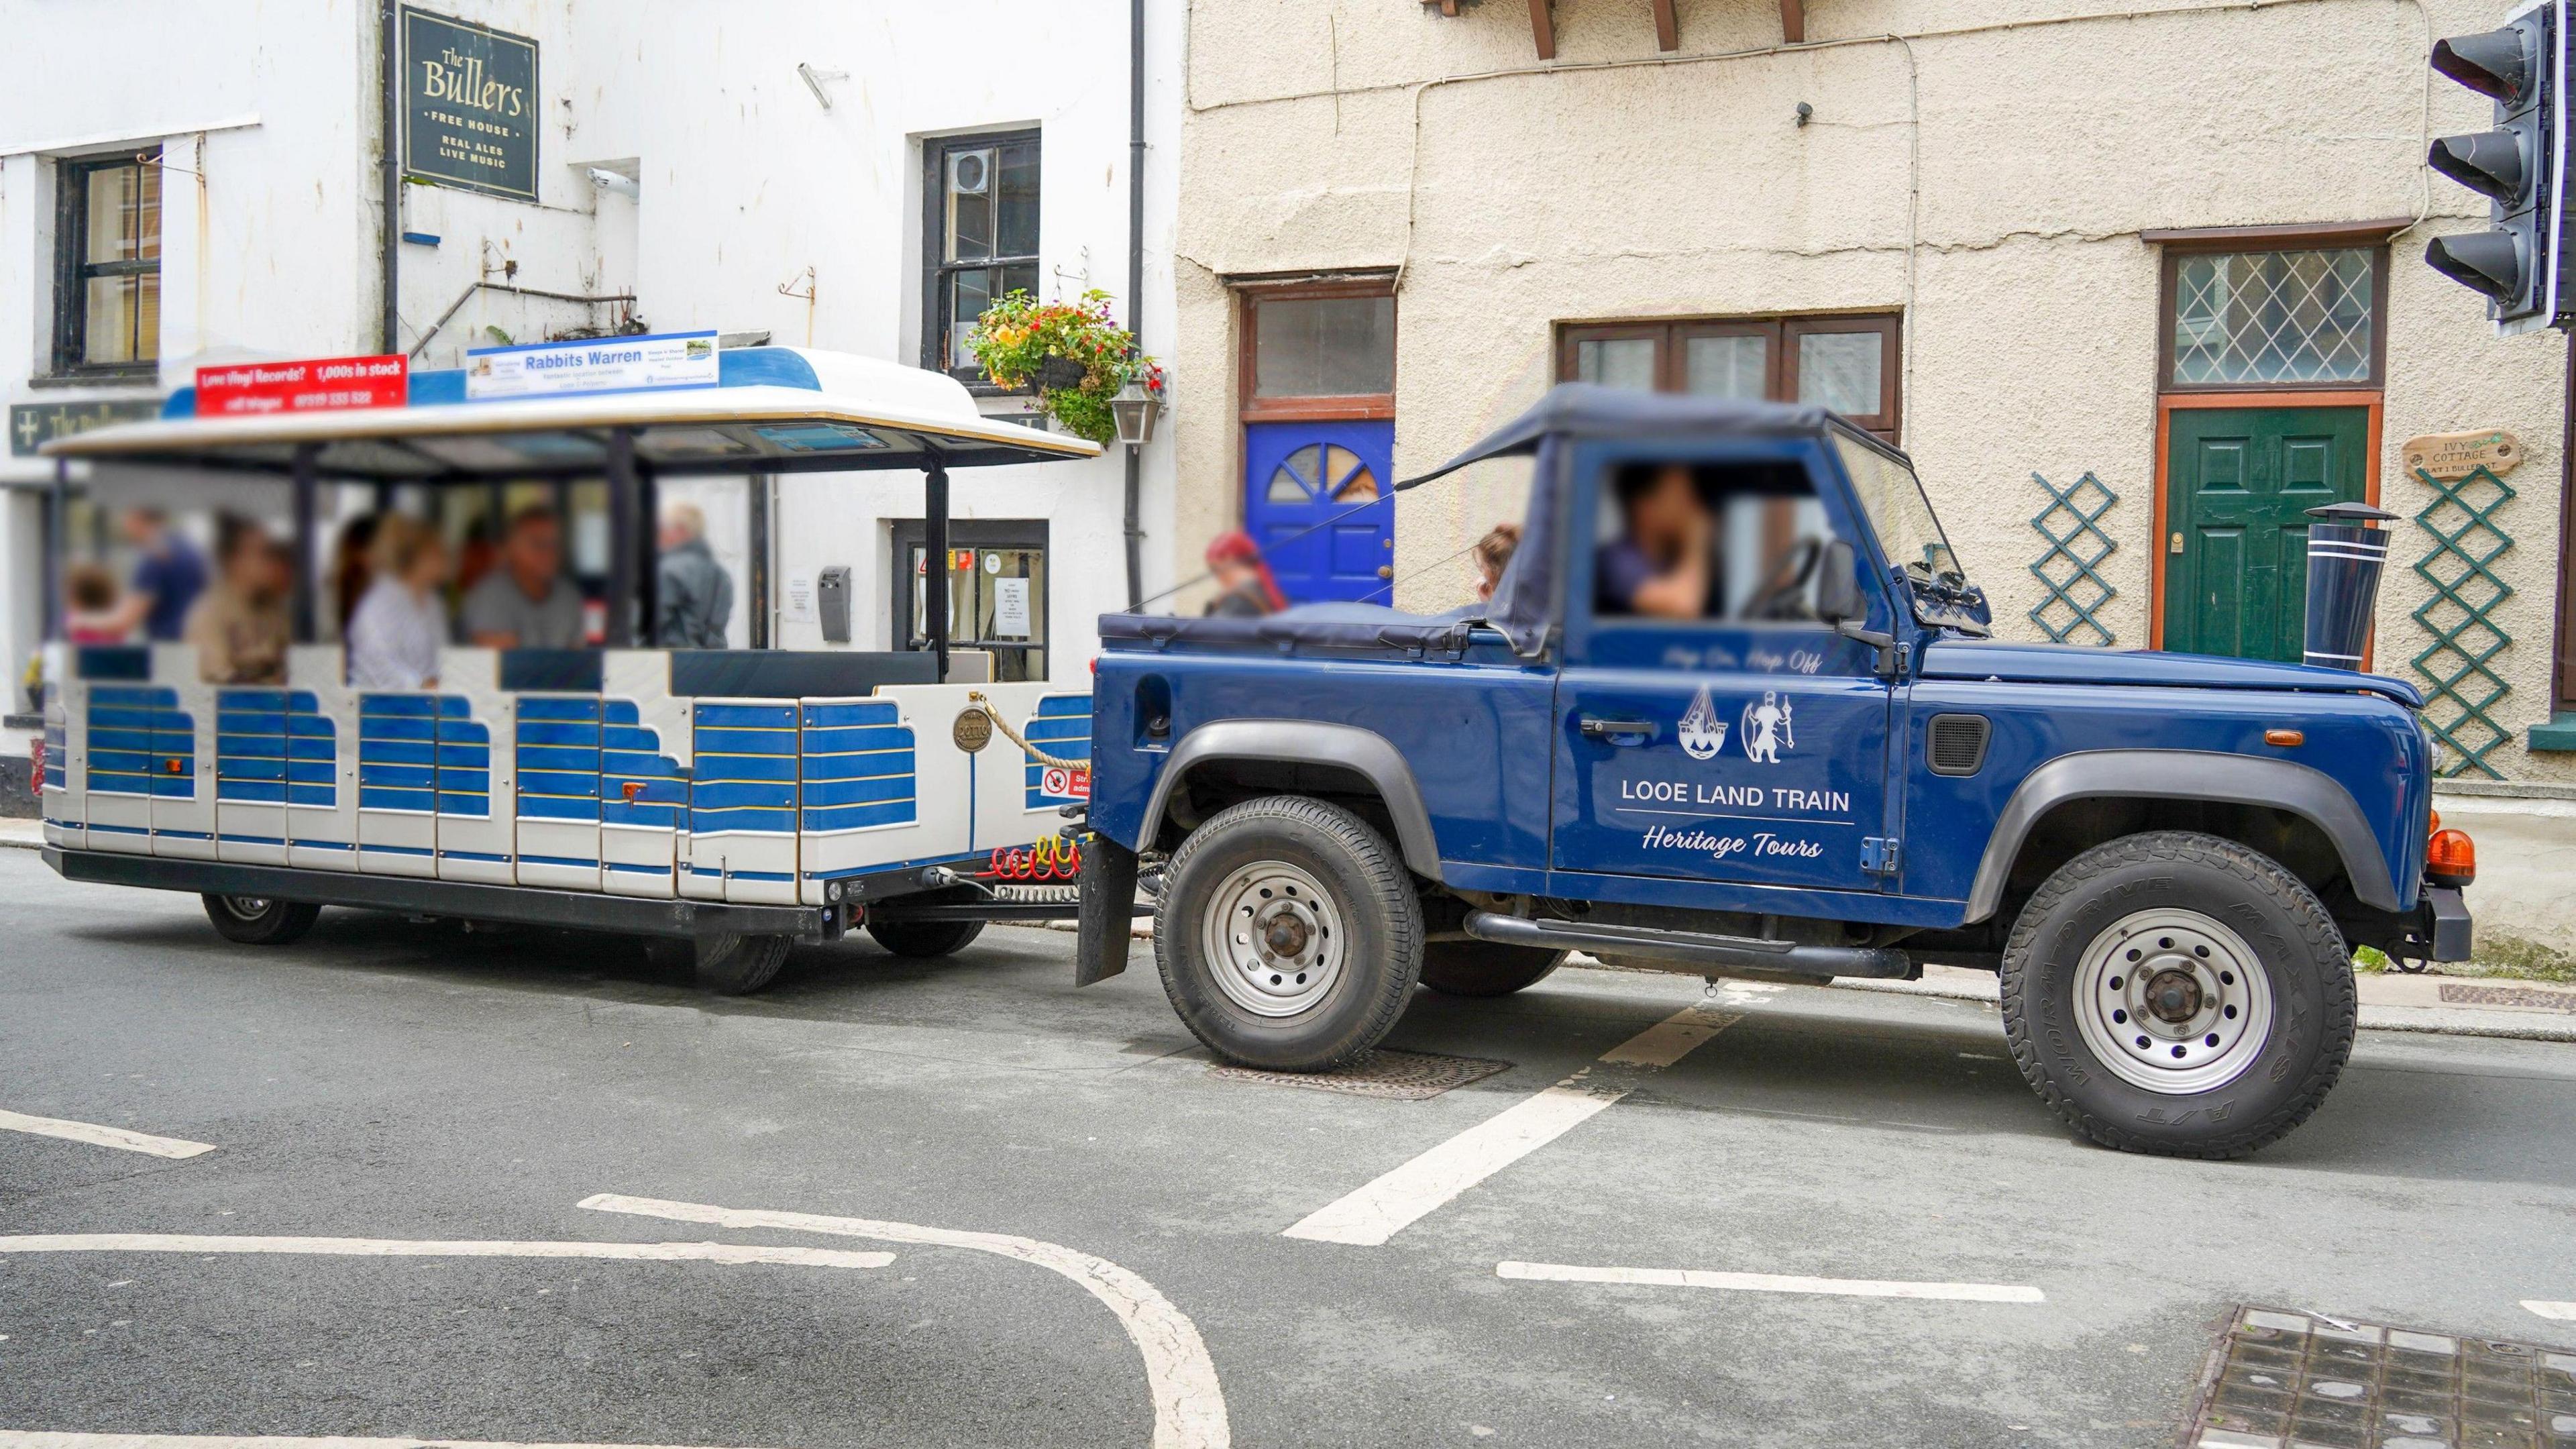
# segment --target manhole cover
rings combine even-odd
[[[2539,1346],[2363,1324],[2310,1313],[2241,1308],[2212,1358],[2187,1444],[2202,1449],[2518,1449],[2576,1449],[2576,1355]]]
[[[2439,988],[2439,999],[2445,1003],[2541,1008],[2576,1012],[2576,993],[2536,988],[2444,983]]]
[[[1512,1062],[1380,1049],[1372,1049],[1347,1066],[1325,1073],[1281,1072],[1218,1064],[1209,1074],[1224,1078],[1362,1096],[1414,1100],[1426,1099],[1510,1069]]]

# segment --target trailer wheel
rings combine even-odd
[[[693,974],[697,987],[722,995],[748,995],[767,987],[783,967],[793,940],[785,934],[723,935],[682,944],[693,945]]]
[[[978,938],[987,924],[982,921],[883,921],[871,919],[864,924],[867,932],[880,946],[899,956],[918,959],[942,957],[961,950]]]
[[[1535,984],[1559,968],[1572,952],[1470,941],[1435,941],[1424,946],[1421,984],[1440,994],[1474,999],[1506,996]]]
[[[286,945],[303,937],[315,923],[321,908],[318,904],[287,901],[264,897],[207,893],[200,896],[207,915],[218,933],[233,942],[257,945]]]
[[[1400,1016],[1421,972],[1423,942],[1419,900],[1400,856],[1375,829],[1343,810],[1308,798],[1281,796],[1251,800],[1221,811],[1192,833],[1171,858],[1156,918],[1155,953],[1167,994],[1189,1030],[1217,1054],[1235,1062],[1276,1070],[1320,1071],[1346,1063],[1382,1040]]]
[[[2235,842],[2192,832],[2155,832],[2118,839],[2088,851],[2055,872],[2028,903],[2013,929],[2002,964],[2002,1010],[2008,1039],[2023,1076],[2062,1119],[2098,1143],[2125,1151],[2202,1158],[2242,1157],[2286,1134],[2310,1116],[2335,1082],[2353,1046],[2358,1001],[2347,948],[2329,913],[2309,888],[2271,858]]]

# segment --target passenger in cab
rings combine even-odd
[[[667,649],[724,649],[733,602],[732,581],[706,541],[704,514],[694,505],[677,501],[663,508],[660,524],[654,645]]]
[[[493,649],[560,649],[581,647],[585,641],[582,595],[564,576],[561,524],[551,508],[535,505],[521,509],[510,518],[496,563],[464,593],[461,613],[465,643]]]
[[[288,602],[293,580],[285,553],[262,527],[246,520],[227,518],[219,524],[219,571],[215,584],[198,598],[188,614],[183,639],[196,648],[201,677],[209,683],[235,685],[284,684],[287,676],[287,654],[293,632]]]
[[[450,563],[444,543],[430,527],[406,515],[388,514],[381,519],[375,537],[372,584],[351,618],[347,647],[348,683],[359,689],[412,690],[434,687],[438,681],[438,652],[449,636],[442,592]]]
[[[1719,594],[1712,556],[1714,519],[1687,466],[1669,465],[1623,469],[1613,482],[1624,525],[1622,535],[1599,546],[1595,563],[1595,608],[1598,613],[1694,620],[1712,615]]]

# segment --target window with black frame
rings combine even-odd
[[[55,370],[62,373],[151,373],[159,355],[161,172],[159,151],[103,159],[64,161],[60,168],[54,344]]]
[[[1030,131],[932,139],[924,143],[924,248],[923,365],[975,383],[982,375],[964,341],[983,310],[1012,291],[1038,291],[1039,190],[1040,134]]]

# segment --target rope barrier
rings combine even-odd
[[[1069,759],[1050,755],[1028,742],[987,700],[981,692],[969,690],[969,707],[979,710],[1012,742],[1043,766],[1088,771],[1091,762],[1086,759]]]

